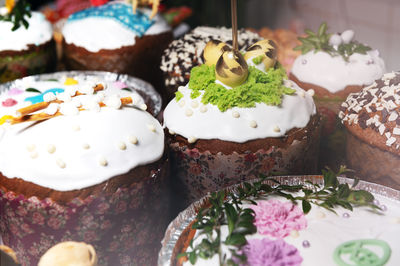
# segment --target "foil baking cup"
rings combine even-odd
[[[69,77],[86,78],[84,77],[98,78],[108,82],[113,82],[117,81],[124,82],[129,88],[133,89],[142,96],[145,102],[150,105],[149,110],[152,115],[156,117],[160,113],[162,105],[162,100],[159,94],[150,83],[134,77],[128,75],[102,71],[61,71],[63,72],[58,72],[46,74],[33,75],[9,82],[0,85],[0,93],[8,90],[14,87],[18,87],[22,85],[27,83],[32,82],[44,81],[54,79],[60,79],[65,77]]]
[[[158,262],[158,266],[167,266],[171,265],[172,258],[176,244],[184,230],[193,222],[196,217],[198,210],[206,205],[211,194],[208,194],[199,200],[193,203],[176,217],[169,225],[167,229],[163,240],[162,241],[162,247],[159,253]],[[360,180],[355,188],[365,190],[375,194],[380,195],[392,200],[399,201],[400,203],[400,191],[380,185]],[[315,184],[323,185],[323,177],[315,175],[314,176],[307,175],[303,176],[280,176],[274,177],[274,179],[285,185],[303,185],[310,186],[305,181],[310,181]],[[354,180],[343,176],[338,177],[340,183],[346,183],[350,185],[354,184]],[[237,191],[237,187],[241,186],[241,184],[230,186],[224,190],[229,193]],[[272,183],[268,180],[263,182],[272,185]],[[248,183],[252,183],[258,180],[256,178]]]

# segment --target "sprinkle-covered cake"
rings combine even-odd
[[[164,147],[164,132],[158,121],[147,111],[143,98],[135,91],[133,86],[122,81],[111,81],[96,74],[64,76],[67,72],[50,79],[33,79],[29,77],[14,83],[15,87],[3,90],[0,99],[2,106],[0,111],[0,233],[5,244],[13,248],[23,265],[36,265],[41,255],[54,244],[63,241],[83,241],[94,246],[99,253],[99,265],[152,264],[164,229],[168,221],[167,160]]]
[[[341,106],[339,116],[346,128],[347,135],[346,156],[349,167],[356,170],[364,179],[389,186],[400,190],[400,171],[398,166],[400,162],[400,118],[398,109],[400,102],[400,72],[385,73],[382,78],[377,80],[371,85],[364,88],[359,92],[350,94],[347,99]]]
[[[173,98],[179,86],[184,86],[189,82],[190,72],[193,67],[204,64],[203,51],[207,43],[212,40],[219,40],[232,45],[232,29],[207,27],[202,26],[196,28],[179,39],[173,41],[164,52],[162,58],[161,65],[160,67],[163,73],[166,90],[169,99]],[[238,33],[238,43],[239,49],[243,51],[257,41],[261,40],[258,34],[242,29]]]
[[[9,81],[30,75],[54,71],[56,66],[56,57],[55,44],[52,37],[53,31],[50,22],[46,20],[43,14],[36,12],[31,12],[28,6],[25,6],[26,1],[20,1],[16,6],[12,5],[5,7],[0,7],[0,83]],[[16,13],[20,14],[16,19]],[[7,1],[12,3],[15,1]]]
[[[311,266],[322,265],[339,265],[343,266],[380,265],[394,266],[400,264],[400,243],[397,238],[400,233],[400,192],[374,184],[361,182],[355,188],[345,183],[340,184],[332,173],[325,173],[325,185],[315,177],[311,179],[316,185],[310,185],[310,178],[299,177],[294,183],[285,178],[274,178],[280,183],[264,182],[259,181],[212,195],[203,201],[198,201],[183,212],[171,223],[166,233],[159,259],[159,265],[307,265]],[[371,193],[361,189],[369,189]],[[344,180],[350,184],[351,180]]]
[[[168,104],[164,112],[164,124],[169,134],[169,144],[175,170],[174,182],[178,190],[186,198],[185,205],[207,193],[255,176],[259,173],[283,173],[287,174],[304,173],[314,173],[316,169],[316,158],[319,145],[319,121],[311,94],[298,87],[295,83],[286,79],[285,70],[276,61],[275,44],[270,40],[262,40],[249,47],[244,55],[230,48],[228,44],[217,41],[210,41],[204,51],[205,64],[192,69],[189,83],[179,88],[174,99]]]
[[[126,73],[143,79],[153,84],[158,90],[161,82],[161,73],[159,69],[162,51],[164,50],[172,39],[171,29],[166,21],[158,14],[153,17],[151,15],[152,11],[146,8],[138,9],[133,13],[132,5],[119,1],[89,8],[70,15],[62,30],[62,34],[64,39],[63,47],[65,63],[68,69],[89,70],[102,70],[121,73]]]

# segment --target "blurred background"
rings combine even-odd
[[[258,30],[264,27],[275,29],[289,29],[301,35],[306,27],[315,31],[324,20],[328,23],[330,32],[341,32],[347,29],[353,29],[356,33],[357,40],[379,50],[385,60],[388,71],[395,70],[400,70],[400,18],[400,0],[238,0],[238,23],[240,27],[252,28]],[[193,11],[192,15],[185,22],[192,27],[200,25],[219,26],[225,26],[230,27],[231,23],[230,12],[230,0],[163,0],[162,2],[165,8],[184,6],[190,7]],[[31,0],[33,7],[37,8],[47,3],[51,3],[55,1]],[[89,0],[60,0],[57,2],[89,2]],[[0,0],[1,4],[6,0]]]

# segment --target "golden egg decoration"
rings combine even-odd
[[[225,51],[229,51],[233,49],[230,46],[225,43],[218,40],[210,40],[206,45],[203,51],[203,57],[206,65],[210,66],[215,65],[220,57]]]
[[[251,58],[255,59],[253,58],[261,57],[263,61],[260,61],[264,64],[265,68],[265,71],[274,66],[276,62],[277,58],[277,47],[274,41],[269,39],[265,39],[260,41],[259,41],[247,48],[244,57],[246,61],[250,59]]]
[[[216,78],[223,83],[231,87],[235,87],[243,83],[247,79],[248,73],[248,66],[242,54],[238,51],[233,50],[229,50],[224,52],[220,57],[217,62],[216,67]]]

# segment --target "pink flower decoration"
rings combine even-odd
[[[112,84],[114,84],[114,86],[120,89],[126,88],[128,87],[124,82],[120,81],[116,81]]]
[[[282,239],[272,240],[265,238],[263,239],[253,239],[249,240],[247,244],[241,249],[240,253],[246,255],[247,259],[246,265],[259,266],[267,265],[272,266],[294,266],[301,265],[302,260],[303,260],[295,246],[291,245],[287,243]]]
[[[17,88],[12,88],[8,91],[8,95],[13,96],[23,93],[24,91]]]
[[[17,104],[17,101],[11,98],[10,98],[6,99],[6,100],[2,102],[2,106],[5,107],[11,107]]]
[[[307,228],[307,221],[304,214],[300,208],[290,202],[282,202],[276,199],[272,199],[267,201],[259,201],[258,205],[250,207],[255,211],[255,224],[259,233],[264,235],[268,235],[279,238],[282,238],[287,236],[294,230],[298,231]]]

